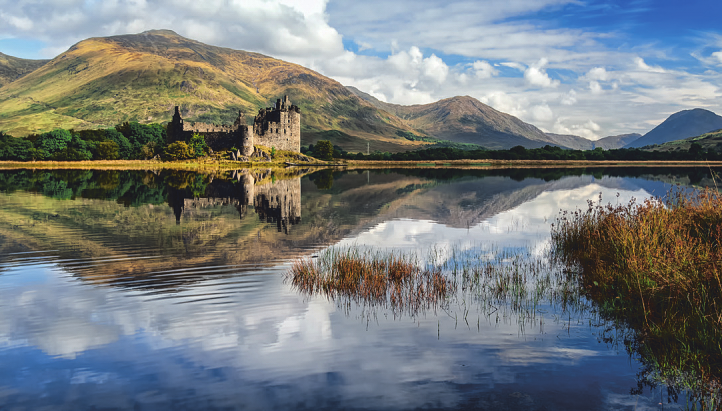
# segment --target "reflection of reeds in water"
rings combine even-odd
[[[720,391],[714,363],[702,363],[709,356],[702,350],[693,351],[686,340],[652,344],[654,330],[639,327],[639,322],[627,318],[634,312],[629,304],[622,305],[618,298],[602,299],[589,291],[588,278],[559,255],[556,248],[538,255],[517,251],[507,251],[486,247],[433,248],[423,259],[417,255],[405,255],[397,252],[358,248],[328,249],[317,257],[297,260],[287,277],[295,288],[308,295],[323,295],[347,307],[354,301],[366,309],[391,308],[395,314],[405,313],[413,316],[428,309],[441,309],[461,323],[471,327],[469,319],[472,310],[487,322],[517,322],[522,333],[528,332],[529,325],[543,333],[545,317],[565,328],[588,322],[602,327],[599,335],[604,342],[626,348],[632,357],[642,362],[638,378],[639,387],[663,385],[667,387],[669,398],[687,398],[689,409],[718,409]],[[614,307],[619,310],[616,317],[608,315]]]
[[[689,388],[712,401],[703,408],[716,409],[719,405],[722,376],[722,257],[722,199],[718,193],[710,191],[688,192],[679,189],[669,192],[667,202],[649,200],[639,204],[633,202],[616,206],[590,203],[587,210],[562,215],[551,233],[557,258],[580,271],[580,282],[586,294],[595,302],[603,316],[635,330],[636,339],[627,346],[640,354],[648,378]]]
[[[332,299],[348,302],[353,301],[364,305],[390,307],[395,312],[406,312],[412,315],[422,310],[443,305],[452,288],[451,282],[440,270],[421,268],[413,256],[391,253],[384,253],[350,248],[344,250],[330,249],[316,258],[299,259],[294,264],[289,274],[293,286],[306,294],[322,294]]]
[[[465,306],[461,309],[467,314],[466,310],[470,301],[483,316],[499,318],[514,318],[523,332],[528,325],[543,326],[544,314],[552,315],[558,322],[579,320],[579,316],[587,311],[586,301],[581,298],[576,276],[555,261],[544,256],[536,256],[523,252],[502,251],[493,249],[472,248],[464,250],[452,248],[448,259],[437,266],[455,278],[458,282],[457,299]]]
[[[287,275],[293,286],[307,295],[321,294],[341,303],[357,302],[367,308],[390,307],[397,313],[415,314],[429,308],[447,308],[453,303],[458,303],[466,321],[472,302],[481,315],[516,319],[521,327],[544,322],[540,312],[542,305],[560,315],[584,311],[585,302],[581,299],[575,276],[551,259],[478,247],[465,247],[433,248],[427,255],[410,254],[361,248],[328,249],[315,258],[298,259]]]

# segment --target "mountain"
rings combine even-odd
[[[93,38],[80,42],[31,73],[0,88],[0,129],[18,136],[59,127],[70,128],[94,128],[111,126],[124,121],[157,122],[169,121],[177,104],[185,120],[232,124],[239,110],[243,110],[250,121],[260,108],[271,106],[277,98],[287,95],[302,111],[303,145],[328,136],[327,130],[340,130],[329,135],[346,149],[365,149],[368,140],[375,149],[385,151],[407,150],[425,144],[400,137],[402,133],[414,133],[403,122],[360,99],[337,82],[301,66],[254,53],[212,46],[188,39],[168,30],[152,30],[140,34]]]
[[[628,134],[624,134],[612,136],[605,137],[595,142],[595,147],[601,147],[605,149],[612,149],[621,148],[637,140],[643,136],[637,133],[630,133]]]
[[[169,30],[152,30],[145,33],[86,39],[50,61],[31,63],[12,58],[4,65],[15,79],[0,88],[0,130],[18,136],[50,130],[57,127],[82,129],[108,127],[126,121],[165,123],[169,121],[177,104],[185,121],[232,125],[240,109],[250,122],[259,109],[270,106],[285,94],[302,110],[302,145],[327,139],[349,151],[365,151],[369,142],[373,151],[404,151],[422,147],[438,140],[475,144],[494,149],[510,148],[517,145],[533,148],[549,144],[569,148],[590,147],[590,142],[580,137],[547,134],[513,116],[498,111],[469,96],[448,98],[431,104],[407,106],[384,103],[354,88],[348,88],[307,68],[255,53],[207,45],[181,36]]]
[[[0,87],[12,82],[25,75],[35,70],[48,62],[50,60],[35,60],[18,58],[0,53]]]
[[[550,133],[547,133],[547,135],[557,141],[560,145],[574,149],[583,150],[591,150],[595,148],[600,147],[606,150],[620,148],[641,137],[641,135],[636,133],[618,135],[616,136],[610,136],[594,141],[573,135],[562,135]]]
[[[368,94],[361,91],[354,87],[347,87],[352,92],[381,110],[395,115],[419,133],[454,142],[476,144],[491,149],[506,149],[519,145],[529,148],[537,148],[548,144],[572,149],[585,144],[590,145],[590,141],[576,136],[563,136],[559,138],[555,135],[546,134],[538,128],[510,115],[498,111],[469,96],[460,96],[444,99],[430,104],[406,106],[383,102]]]
[[[722,129],[722,117],[710,111],[704,109],[696,108],[697,109],[686,110],[675,113],[668,118],[662,123],[640,138],[630,143],[624,147],[633,148],[656,144],[661,144],[675,140],[681,140],[687,138],[701,135],[715,130]]]

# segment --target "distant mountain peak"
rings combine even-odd
[[[697,136],[722,128],[722,117],[708,110],[700,108],[694,108],[680,111],[669,116],[667,119],[645,135],[629,144],[625,147],[634,148],[642,147],[647,145],[662,144],[671,141],[684,139]]]

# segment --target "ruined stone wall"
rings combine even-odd
[[[256,137],[256,144],[283,150],[298,152],[300,151],[300,109],[290,103],[287,95],[283,100],[279,99],[274,108],[261,109],[254,120],[254,130]]]
[[[284,150],[298,152],[300,151],[300,113],[294,110],[277,112],[280,120],[276,122],[268,122],[263,125],[260,133],[257,131],[256,145],[257,144],[269,147],[274,147],[279,150]]]
[[[300,109],[290,103],[286,95],[283,100],[278,99],[275,107],[258,110],[259,114],[255,117],[253,126],[247,126],[241,111],[236,121],[232,126],[201,123],[185,123],[180,115],[179,107],[175,107],[175,113],[172,120],[168,125],[168,143],[179,141],[189,141],[194,132],[204,136],[207,145],[215,151],[227,150],[233,147],[237,148],[243,156],[250,157],[254,151],[253,146],[257,144],[282,150],[300,152],[301,129],[300,124]]]
[[[187,131],[201,133],[209,133],[213,132],[220,133],[230,133],[234,132],[239,128],[235,125],[231,126],[210,124],[198,122],[199,123],[183,123],[184,131]]]
[[[242,125],[240,131],[239,145],[235,147],[237,147],[241,152],[243,156],[249,157],[253,154],[254,150],[255,138],[253,126]]]

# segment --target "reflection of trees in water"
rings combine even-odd
[[[639,362],[640,368],[637,374],[637,386],[629,391],[634,395],[641,395],[646,388],[654,389],[665,386],[669,402],[683,403],[688,404],[689,409],[717,410],[722,402],[722,376],[717,362],[708,362],[705,353],[695,352],[689,346],[687,342],[678,339],[662,341],[658,340],[652,341],[647,338],[647,331],[630,327],[625,319],[616,318],[602,313],[599,317],[603,329],[600,333],[600,339],[611,346],[624,348],[631,357]],[[605,303],[596,303],[592,306],[595,312],[602,310]]]
[[[159,204],[164,203],[168,186],[187,191],[188,198],[194,196],[203,197],[208,184],[218,179],[234,180],[234,177],[202,174],[190,171],[174,170],[149,171],[129,170],[4,170],[0,174],[0,191],[10,193],[18,190],[39,193],[55,199],[88,198],[117,201],[128,206],[136,206],[146,204]],[[496,176],[509,177],[515,180],[530,178],[542,179],[546,181],[557,180],[567,176],[592,175],[597,178],[607,177],[640,177],[672,182],[683,180],[695,184],[705,184],[712,182],[711,170],[707,167],[589,167],[585,168],[497,169],[402,169],[370,170],[372,174],[394,174],[411,176],[440,181]],[[334,171],[327,169],[309,175],[309,179],[321,190],[332,189],[335,181],[350,171]],[[266,178],[259,175],[256,182]],[[355,170],[349,173],[360,172]]]
[[[325,169],[309,175],[309,178],[315,185],[319,190],[329,190],[333,187],[334,179],[334,172],[330,169]]]

